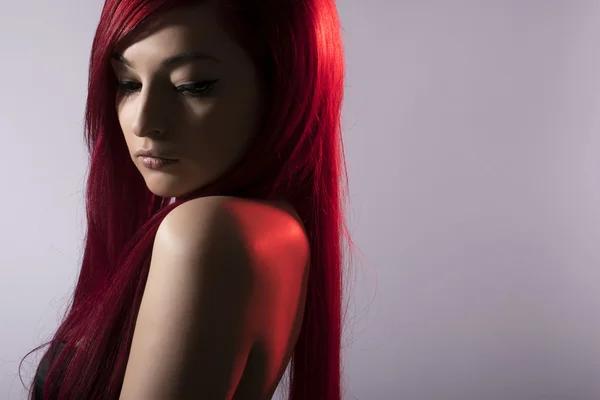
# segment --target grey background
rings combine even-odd
[[[600,1],[436,1],[344,0],[338,4],[345,31],[348,72],[343,122],[351,188],[351,212],[348,216],[355,240],[364,256],[355,260],[345,342],[345,399],[461,400],[600,399],[600,246],[600,57]],[[53,333],[79,267],[84,226],[83,189],[87,159],[82,137],[89,51],[103,1],[32,0],[0,4],[0,177],[2,217],[0,227],[0,399],[23,399],[24,393],[16,371],[21,357]],[[24,363],[24,378],[30,379],[41,352]]]

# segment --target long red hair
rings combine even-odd
[[[135,323],[148,273],[152,246],[158,226],[171,209],[190,199],[210,195],[221,195],[260,199],[285,198],[295,207],[307,230],[311,248],[311,261],[303,325],[291,360],[289,398],[293,400],[341,399],[342,268],[344,243],[352,245],[344,219],[347,178],[341,134],[341,110],[344,88],[345,66],[340,22],[334,0],[220,0],[218,5],[223,24],[233,37],[250,55],[261,74],[267,101],[259,129],[244,155],[229,171],[210,184],[173,202],[151,193],[129,156],[115,109],[116,81],[109,60],[119,42],[148,20],[174,7],[191,5],[199,0],[107,0],[102,11],[91,52],[85,130],[90,162],[86,191],[87,230],[82,264],[70,306],[52,339],[32,351],[36,351],[48,344],[52,362],[44,388],[44,399],[119,399]],[[61,342],[66,343],[63,351],[54,356]],[[28,396],[33,400],[33,386]]]

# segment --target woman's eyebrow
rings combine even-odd
[[[193,51],[191,52],[186,52],[173,56],[167,58],[161,62],[161,67],[171,67],[175,65],[180,64],[187,62],[197,61],[202,60],[204,61],[209,60],[215,62],[220,63],[220,60],[213,56],[203,52]],[[132,63],[128,60],[121,54],[114,53],[111,58],[122,63],[132,68]]]

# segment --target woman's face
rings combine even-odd
[[[150,191],[156,195],[164,197],[179,197],[205,185],[225,172],[241,155],[254,134],[262,109],[262,100],[257,72],[250,58],[228,35],[219,25],[216,11],[211,2],[203,2],[196,6],[177,9],[162,15],[121,44],[116,51],[123,60],[110,60],[119,84],[116,104],[118,117],[131,158],[143,177]],[[134,154],[141,149],[150,149],[177,161],[156,169],[144,165],[142,158]],[[201,54],[197,57],[178,59],[179,55],[188,53]]]

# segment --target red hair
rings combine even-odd
[[[265,112],[255,138],[239,161],[215,181],[170,203],[168,199],[151,194],[129,156],[115,109],[115,77],[108,62],[118,43],[142,24],[174,7],[191,5],[199,0],[106,0],[91,51],[85,131],[91,161],[86,190],[87,229],[83,259],[71,305],[51,340],[33,350],[51,344],[46,355],[53,354],[62,341],[66,346],[52,361],[44,389],[44,399],[119,399],[136,319],[147,278],[154,236],[162,220],[173,208],[190,199],[210,195],[220,195],[270,200],[283,197],[295,207],[307,230],[311,248],[311,261],[303,324],[291,361],[289,398],[293,400],[341,399],[341,363],[342,265],[344,240],[352,246],[344,218],[344,196],[347,192],[347,179],[340,125],[345,72],[340,22],[334,0],[222,0],[218,2],[223,24],[231,35],[250,55],[259,71],[266,94]]]

